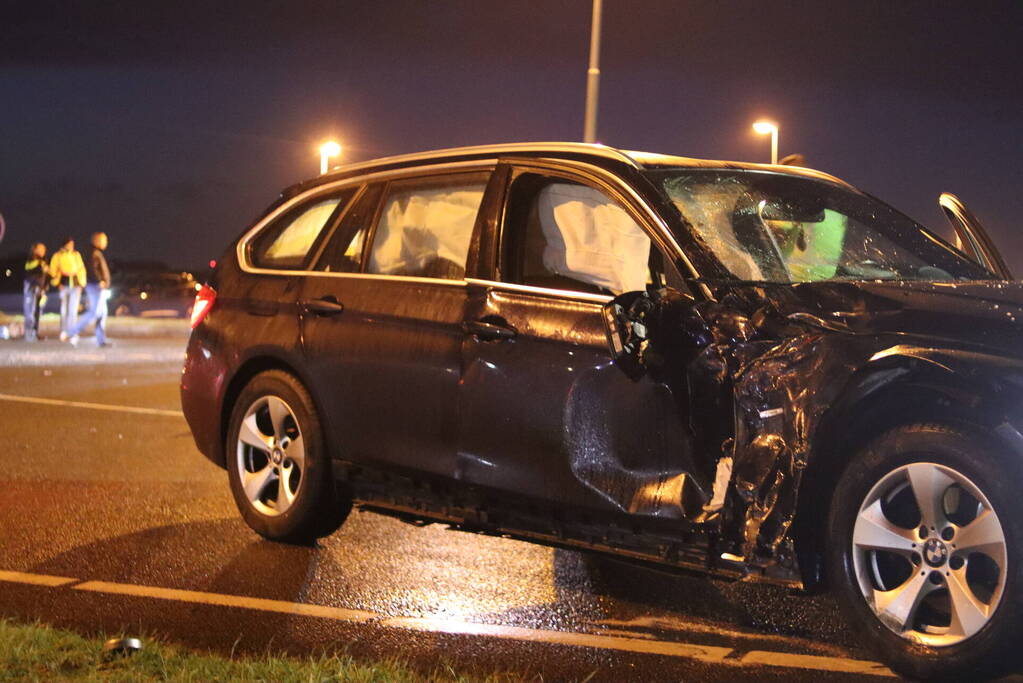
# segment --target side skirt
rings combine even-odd
[[[417,526],[441,522],[456,530],[527,541],[560,548],[606,553],[660,571],[695,573],[730,580],[756,581],[798,589],[803,587],[797,569],[774,565],[764,568],[724,559],[716,551],[718,536],[715,529],[707,529],[681,521],[655,520],[661,524],[646,524],[647,520],[613,518],[603,513],[561,509],[545,501],[512,499],[497,492],[466,486],[455,487],[451,484],[335,461],[334,471],[340,485],[346,487],[358,508],[393,517]]]

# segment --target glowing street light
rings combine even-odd
[[[761,135],[771,134],[771,164],[777,164],[778,160],[778,134],[779,130],[776,124],[766,121],[759,121],[753,124],[753,128],[755,132]]]
[[[320,171],[321,175],[327,173],[329,169],[329,159],[338,156],[342,150],[341,146],[336,141],[328,141],[321,145],[319,149],[320,155]]]

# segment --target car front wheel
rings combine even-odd
[[[230,486],[237,505],[244,519],[253,530],[268,539],[296,543],[307,543],[333,532],[343,523],[351,509],[351,501],[340,494],[333,478],[320,424],[312,399],[301,383],[290,374],[276,369],[256,375],[241,392],[234,405],[229,426],[226,451]]]
[[[1011,654],[1021,619],[1021,558],[1023,527],[1015,522],[1023,511],[1018,485],[1023,480],[1019,463],[995,444],[977,434],[940,425],[919,424],[890,430],[856,455],[838,482],[829,517],[829,573],[849,616],[894,670],[917,679],[954,679],[985,672],[997,674],[1018,658]]]

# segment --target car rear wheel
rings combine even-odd
[[[268,539],[288,542],[307,543],[333,532],[343,523],[351,509],[351,500],[340,494],[331,473],[330,463],[316,411],[308,392],[296,378],[285,372],[274,370],[259,374],[243,389],[235,403],[229,427],[226,448],[231,489],[242,516],[252,529]]]
[[[951,679],[982,672],[998,673],[1016,659],[1010,652],[1021,617],[1021,556],[1023,532],[1014,522],[1023,511],[1017,488],[1021,480],[1019,463],[980,435],[939,425],[913,425],[894,429],[867,446],[849,463],[838,484],[829,515],[829,574],[850,617],[893,669],[910,677]]]

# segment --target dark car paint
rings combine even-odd
[[[462,326],[466,297],[465,287],[443,282],[382,281],[374,278],[308,277],[301,288],[303,301],[333,296],[344,304],[343,314],[325,315],[305,311],[301,317],[303,364],[315,379],[317,404],[330,419],[328,436],[339,450],[335,455],[351,461],[412,468],[447,477],[454,471],[457,421],[456,409],[461,359]]]
[[[678,518],[684,517],[677,489],[694,470],[691,440],[687,430],[686,397],[675,397],[665,385],[648,380],[633,383],[610,363],[598,303],[523,292],[505,291],[481,285],[470,285],[469,319],[498,321],[518,331],[514,340],[487,340],[467,334],[463,348],[464,367],[459,402],[461,422],[456,479],[513,495],[530,496],[596,510]]]
[[[849,282],[761,286],[732,282],[692,283],[692,294],[649,295],[650,345],[629,378],[611,363],[598,303],[514,291],[499,284],[500,211],[507,171],[499,165],[481,207],[464,285],[354,277],[253,274],[242,271],[231,249],[216,272],[217,304],[190,338],[182,385],[182,404],[200,450],[224,467],[223,443],[232,398],[255,372],[272,367],[288,368],[311,390],[336,460],[335,472],[365,505],[385,512],[564,545],[599,549],[666,564],[813,585],[818,577],[822,511],[843,462],[858,443],[901,418],[949,420],[985,428],[1017,451],[1022,364],[1017,360],[1023,287],[1003,282],[956,284]],[[666,221],[674,209],[636,170],[596,157],[575,159],[564,168],[585,177],[577,162],[617,173]],[[720,267],[681,232],[678,268],[687,275],[720,275]],[[486,339],[461,325],[484,322],[514,330],[514,339]],[[299,304],[332,295],[345,306],[339,315],[318,315]],[[715,474],[730,467],[727,490],[715,492]],[[655,233],[655,244],[667,251],[667,240]]]

